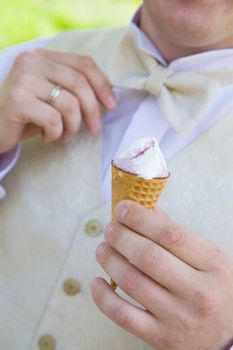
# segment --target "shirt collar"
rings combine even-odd
[[[164,58],[159,50],[149,37],[140,29],[139,25],[139,21],[141,13],[141,6],[137,11],[132,19],[130,26],[134,37],[138,44],[139,49],[147,54],[153,57],[160,63],[164,66],[167,66],[172,69],[177,70],[194,71],[207,70],[220,69],[224,69],[228,68],[233,69],[233,49],[231,48],[222,49],[209,51],[178,58],[168,64]]]
[[[139,49],[147,54],[148,54],[153,57],[159,62],[163,65],[167,66],[167,63],[160,52],[155,45],[144,32],[140,29],[139,25],[139,21],[141,13],[141,6],[136,12],[132,19],[130,26],[131,26],[131,30],[138,44]]]

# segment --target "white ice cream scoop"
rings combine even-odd
[[[145,179],[161,178],[168,177],[169,173],[167,167],[166,162],[163,155],[158,143],[155,138],[143,138],[136,141],[129,147],[122,152],[113,160],[113,164],[117,167],[123,170],[136,175]]]

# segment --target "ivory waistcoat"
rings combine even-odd
[[[97,349],[126,350],[142,350],[151,349],[148,345],[120,329],[98,311],[91,298],[89,287],[91,281],[95,276],[104,274],[95,261],[95,248],[103,239],[102,234],[95,236],[88,236],[86,224],[95,219],[99,225],[105,226],[110,219],[110,207],[102,203],[100,187],[100,158],[101,136],[92,136],[84,127],[71,144],[43,145],[37,138],[23,143],[21,156],[17,165],[3,183],[8,195],[0,204],[0,350],[38,350],[38,340],[45,334],[51,334],[56,340],[56,350],[93,350]],[[160,202],[160,206],[177,221],[185,225],[198,234],[205,236],[221,245],[233,256],[233,226],[232,222],[233,170],[232,152],[233,148],[233,111],[220,119],[216,124],[173,160],[169,164],[171,176]],[[104,68],[106,60],[128,28],[114,28],[105,30],[78,33],[74,32],[60,34],[51,44],[51,48],[67,51],[72,51],[93,56],[100,66]],[[63,282],[72,277],[81,283],[81,292],[73,297],[66,294],[63,289]],[[103,231],[98,227],[96,234]]]

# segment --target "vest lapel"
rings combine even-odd
[[[232,178],[233,172],[233,162],[232,158],[233,144],[232,129],[233,131],[233,111],[231,113],[221,118],[216,124],[200,137],[191,145],[183,151],[169,164],[169,168],[171,175],[160,202],[160,206],[164,208],[173,219],[185,225],[198,234],[205,236],[211,240],[222,246],[233,256],[233,233],[229,229],[232,225],[232,206],[233,184]]]

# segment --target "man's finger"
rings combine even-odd
[[[147,238],[129,229],[118,222],[112,222],[105,230],[105,238],[108,243],[112,247],[127,259],[133,265],[154,281],[161,285],[172,293],[181,297],[191,299],[193,291],[200,282],[199,272],[169,252],[159,245],[153,242]]]
[[[93,132],[97,132],[101,129],[100,108],[99,104],[94,92],[91,87],[84,75],[67,66],[63,66],[58,63],[51,62],[43,58],[44,62],[43,68],[45,76],[49,81],[54,83],[60,86],[68,91],[75,96],[78,100],[81,109],[82,115],[88,125]]]
[[[122,256],[114,250],[105,242],[103,242],[97,247],[96,256],[97,260],[105,271],[117,284],[125,293],[142,305],[161,321],[170,321],[175,320],[177,323],[177,311],[179,308],[178,298],[160,285],[155,282],[137,269]]]
[[[60,112],[51,106],[41,101],[35,99],[30,102],[24,104],[22,114],[22,119],[25,124],[32,124],[38,127],[42,130],[43,138],[44,142],[51,142],[55,141],[61,137],[63,133],[63,127],[62,118]]]
[[[61,89],[61,92],[59,96],[53,104],[53,107],[57,109],[61,113],[62,117],[63,125],[64,129],[62,137],[63,141],[69,141],[78,131],[80,127],[81,123],[82,116],[81,114],[79,102],[77,98],[66,89]],[[46,82],[42,82],[38,88],[38,92],[37,96],[41,101],[45,101],[47,97],[51,91],[53,87],[52,83]]]
[[[101,278],[97,278],[92,282],[91,289],[93,298],[96,304],[101,311],[109,318],[114,322],[127,331],[149,343],[153,340],[153,346],[154,344],[154,339],[160,339],[160,334],[161,334],[159,321],[155,318],[150,313],[135,306],[131,304],[122,298],[114,292],[106,282]]]
[[[218,255],[218,250],[213,243],[202,237],[193,233],[189,230],[171,220],[170,218],[159,210],[151,211],[132,201],[123,201],[116,206],[116,215],[119,221],[119,222],[133,230],[146,237],[158,244],[191,266],[202,271],[209,271],[212,267],[212,261],[214,261]]]
[[[71,67],[71,68],[84,74],[87,79],[91,85],[96,95],[105,108],[110,109],[110,110],[115,108],[117,104],[116,98],[112,92],[112,88],[110,84],[104,74],[96,64],[90,57],[69,53],[55,51],[43,49],[38,49],[37,52],[44,57],[52,60],[63,65],[67,65]]]

